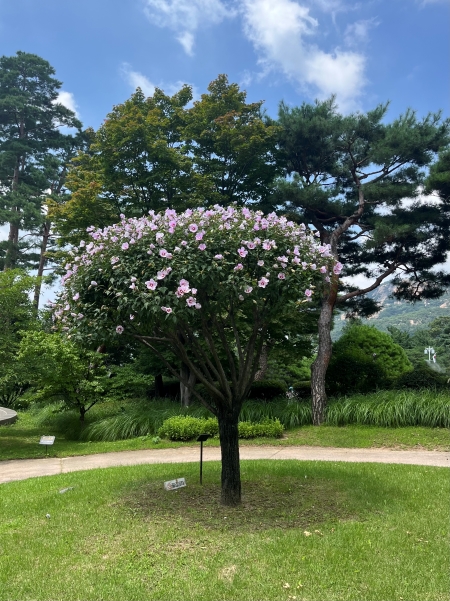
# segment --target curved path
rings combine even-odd
[[[0,407],[0,426],[2,425],[6,425],[14,423],[17,419],[17,413],[11,409]]]
[[[0,483],[36,477],[54,475],[70,472],[117,466],[125,466],[141,464],[178,463],[199,462],[199,447],[183,447],[175,449],[159,449],[113,452],[101,454],[60,458],[52,458],[0,461]],[[240,456],[241,460],[264,459],[286,459],[353,462],[368,462],[450,467],[450,452],[413,450],[409,451],[401,451],[385,449],[358,449],[300,446],[294,447],[240,446]],[[203,454],[204,461],[220,461],[220,447],[204,447]]]

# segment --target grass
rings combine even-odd
[[[243,505],[235,510],[218,505],[220,472],[219,463],[208,463],[204,470],[204,487],[198,484],[198,466],[188,464],[123,467],[34,479],[1,485],[0,510],[0,600],[109,600],[224,600],[323,601],[449,601],[447,533],[449,524],[448,501],[450,486],[447,469],[417,466],[284,461],[242,462]],[[162,481],[185,475],[188,486],[175,492],[163,491]],[[63,495],[58,491],[70,487]]]

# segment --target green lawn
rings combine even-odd
[[[448,450],[450,446],[449,430],[442,428],[408,427],[396,428],[385,428],[373,426],[344,426],[340,427],[323,425],[319,427],[305,426],[286,431],[283,439],[258,439],[242,441],[240,444],[303,445],[368,448],[373,447],[383,447],[404,449],[419,448],[430,450]],[[48,449],[49,456],[64,457],[74,455],[82,455],[114,451],[156,448],[172,448],[182,446],[191,446],[194,442],[182,443],[163,440],[158,443],[152,442],[153,436],[143,437],[113,442],[84,442],[68,440],[61,434],[47,426],[37,426],[33,415],[28,412],[20,412],[18,421],[14,425],[0,427],[0,460],[43,457],[46,449],[38,444],[41,434],[56,434],[56,440],[54,446]],[[218,446],[218,440],[208,440],[207,445]]]
[[[204,470],[204,487],[198,485],[198,466],[186,464],[114,468],[32,479],[0,485],[0,599],[5,601],[88,600],[220,600],[387,601],[448,601],[450,586],[448,571],[450,556],[448,544],[450,480],[447,469],[416,466],[284,461],[242,462],[243,504],[238,510],[219,506],[220,464],[208,463]],[[188,487],[170,493],[163,490],[162,481],[185,475]],[[74,487],[60,495],[60,489]]]

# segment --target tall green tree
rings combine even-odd
[[[121,215],[139,216],[151,210],[176,209],[216,204],[227,205],[233,202],[243,205],[252,203],[264,204],[272,193],[271,186],[277,173],[276,126],[263,116],[262,102],[246,104],[246,93],[240,90],[237,84],[229,84],[226,76],[221,75],[209,85],[207,92],[189,108],[192,97],[192,89],[185,84],[173,97],[158,89],[147,99],[139,88],[125,103],[115,106],[97,132],[90,132],[91,138],[89,149],[74,160],[68,174],[67,185],[71,192],[71,199],[63,206],[51,210],[63,241],[76,243],[83,237],[88,226],[103,227],[119,220]]]
[[[228,205],[235,202],[241,205],[265,206],[272,194],[272,183],[279,172],[278,155],[276,144],[278,128],[274,122],[265,116],[262,108],[263,102],[246,103],[246,93],[235,83],[230,84],[226,75],[221,75],[209,84],[208,91],[188,110],[187,123],[185,134],[190,152],[192,153],[196,172],[204,176],[211,185],[209,196],[203,199],[206,204],[215,204]]]
[[[80,123],[73,112],[57,101],[58,92],[63,84],[53,77],[55,71],[48,62],[36,55],[19,51],[14,57],[0,56],[0,224],[9,223],[8,241],[1,245],[3,268],[8,269],[27,262],[26,252],[30,245],[20,241],[20,230],[32,231],[38,229],[42,220],[41,206],[42,196],[48,185],[43,164],[48,154],[62,147],[65,136],[59,129],[63,126],[81,128]]]
[[[368,315],[378,307],[364,295],[379,286],[387,277],[393,278],[396,297],[412,300],[438,297],[450,283],[450,274],[431,269],[445,260],[450,244],[448,233],[449,205],[441,199],[436,202],[419,202],[418,195],[425,178],[425,170],[449,141],[450,122],[442,120],[440,114],[431,114],[420,120],[411,109],[390,124],[386,122],[387,104],[379,106],[372,111],[344,116],[339,114],[333,98],[324,102],[292,108],[282,103],[279,110],[280,144],[287,178],[278,184],[278,205],[316,229],[323,245],[329,245],[329,252],[344,265],[343,276],[365,275],[370,283],[359,288],[344,285],[339,277],[343,267],[337,266],[322,296],[319,323],[318,355],[312,366],[312,399],[314,424],[323,422],[326,401],[325,378],[332,351],[330,332],[335,307],[353,314]]]

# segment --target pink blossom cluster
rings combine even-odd
[[[274,286],[285,286],[284,281],[295,282],[300,288],[297,293],[311,299],[314,286],[309,285],[320,275],[325,282],[340,274],[343,268],[342,263],[332,261],[330,245],[320,244],[303,224],[299,225],[273,213],[265,215],[260,211],[215,205],[211,208],[189,209],[180,214],[170,208],[158,214],[153,211],[141,218],[127,218],[122,214],[120,222],[104,229],[88,228],[90,242],[81,241],[78,249],[73,250],[62,280],[65,290],[53,311],[56,318],[69,323],[73,319],[82,320],[87,312],[83,307],[83,287],[86,280],[85,273],[89,274],[89,290],[96,290],[95,294],[104,295],[108,279],[108,270],[116,270],[116,274],[127,274],[119,281],[127,281],[128,294],[132,291],[135,304],[139,298],[146,303],[157,295],[165,304],[159,308],[168,315],[186,309],[201,309],[204,297],[202,289],[198,290],[190,284],[190,265],[195,263],[219,270],[222,275],[213,277],[232,277],[226,292],[231,294],[234,289],[238,298],[258,298],[258,290]],[[127,289],[115,291],[116,298],[126,299]],[[116,333],[123,333],[123,325],[116,325]],[[139,274],[134,269],[134,262],[140,262]],[[134,319],[136,311],[133,304],[130,320]]]

